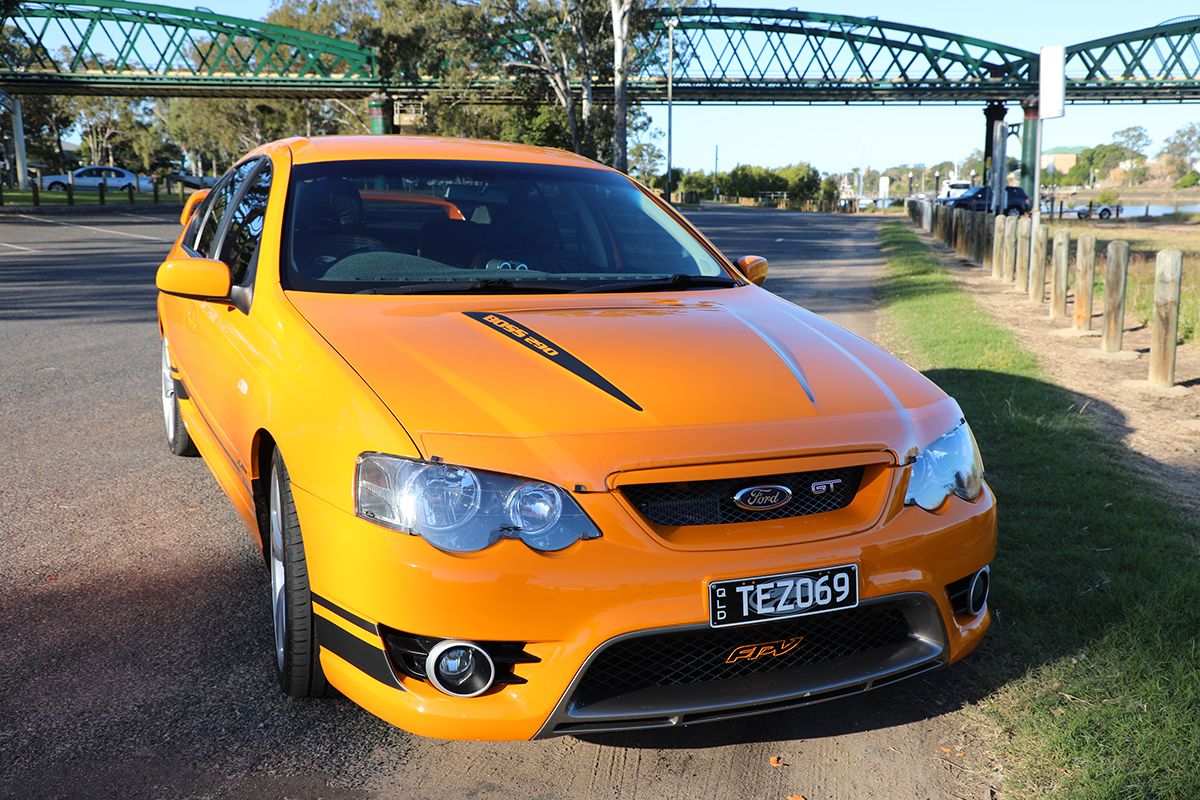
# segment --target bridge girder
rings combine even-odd
[[[470,85],[450,87],[433,80],[399,83],[380,76],[375,54],[350,42],[266,23],[127,0],[35,0],[21,3],[15,16],[0,19],[0,86],[16,94],[95,94],[141,96],[361,97],[383,90],[403,100],[448,93],[478,102],[509,103],[524,99],[514,82],[502,76],[481,77]],[[676,17],[675,101],[683,103],[949,103],[1018,102],[1036,94],[1037,56],[1032,52],[980,39],[873,18],[771,9],[687,7],[659,13],[655,28],[664,36],[668,17]],[[1074,103],[1177,102],[1200,100],[1200,20],[1184,20],[1076,45],[1067,49],[1067,100]],[[635,101],[662,102],[666,94],[665,56],[653,45],[641,57],[629,89]],[[65,53],[52,54],[49,41],[65,42]],[[603,100],[612,87],[596,86],[597,99]]]

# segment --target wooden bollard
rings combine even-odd
[[[1014,281],[1017,241],[1017,217],[1005,216],[1003,256],[1001,279],[1003,283],[1010,283]]]
[[[1122,349],[1129,251],[1129,244],[1124,241],[1116,240],[1110,242],[1107,249],[1107,262],[1105,284],[1105,304],[1104,327],[1101,346],[1102,352],[1115,353]]]
[[[1053,268],[1050,292],[1050,306],[1049,315],[1051,320],[1059,320],[1067,318],[1067,293],[1070,238],[1067,230],[1063,229],[1055,232],[1053,243]]]
[[[1182,253],[1178,250],[1158,251],[1156,259],[1154,306],[1152,318],[1149,379],[1152,384],[1169,387],[1175,384],[1176,349],[1178,333],[1178,315],[1181,292],[1182,264]]]
[[[1004,263],[1004,217],[997,214],[991,222],[991,276],[998,280]]]
[[[1021,217],[1017,224],[1016,263],[1015,272],[1015,282],[1017,290],[1023,293],[1028,291],[1030,268],[1030,249],[1032,220],[1028,217]]]
[[[1074,317],[1074,328],[1081,331],[1090,331],[1093,309],[1095,270],[1095,250],[1096,238],[1094,234],[1086,233],[1079,236],[1076,252],[1076,274]]]
[[[1048,226],[1039,224],[1034,232],[1030,267],[1028,291],[1030,299],[1039,304],[1045,302],[1045,288],[1046,266],[1049,232]]]
[[[982,266],[991,266],[986,262],[990,255],[988,234],[990,229],[990,217],[984,212],[975,212],[975,219],[976,226],[975,249],[973,255],[973,260]]]

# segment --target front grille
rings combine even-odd
[[[727,629],[708,629],[650,634],[618,641],[604,650],[588,668],[574,695],[574,705],[585,706],[646,688],[707,684],[752,675],[796,669],[862,653],[873,648],[901,645],[909,638],[910,628],[904,612],[895,605],[870,605],[842,611]],[[800,643],[780,655],[765,655],[753,660],[726,661],[735,650],[750,645],[787,641],[801,636]]]
[[[621,490],[633,506],[652,524],[671,527],[753,522],[811,515],[842,509],[852,502],[861,483],[864,467],[856,466],[816,471],[741,478],[669,483],[638,484],[624,486]],[[745,510],[735,504],[733,498],[740,490],[759,485],[785,485],[792,493],[791,501],[780,507],[768,510]],[[814,484],[826,485],[827,489],[819,494],[813,492]]]

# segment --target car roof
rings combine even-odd
[[[362,136],[335,136],[288,139],[278,143],[287,146],[292,154],[293,163],[300,164],[330,161],[384,159],[415,159],[508,162],[572,166],[608,170],[605,166],[579,155],[558,149],[508,143],[459,138],[403,135],[366,135]]]

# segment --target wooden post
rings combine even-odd
[[[158,204],[160,201],[160,196],[159,181],[156,179],[152,187],[153,199],[153,203]]]
[[[185,203],[186,199],[185,188],[186,188],[184,183],[181,179],[178,183],[179,194],[180,204]]]
[[[132,184],[126,186],[128,202],[132,206],[135,202],[135,192],[134,188]]]
[[[994,279],[1000,279],[1002,271],[1003,255],[1003,247],[1005,223],[1006,216],[996,215],[993,220],[993,232],[991,261],[990,265],[991,269],[991,274]]]
[[[1005,216],[1003,259],[1001,279],[1004,283],[1012,283],[1014,279],[1017,241],[1017,218],[1013,216]]]
[[[988,238],[990,219],[986,212],[975,212],[976,227],[975,250],[973,254],[973,260],[981,266],[991,266],[986,262],[990,255],[989,242]]]
[[[1030,266],[1030,249],[1032,220],[1028,217],[1021,217],[1017,224],[1016,263],[1015,272],[1015,282],[1017,290],[1023,293],[1028,293]]]
[[[1107,263],[1105,285],[1105,304],[1104,327],[1102,341],[1102,351],[1110,353],[1119,352],[1122,348],[1129,250],[1129,244],[1124,241],[1116,240],[1110,242],[1107,249]]]
[[[1061,320],[1067,318],[1067,294],[1070,239],[1068,230],[1060,229],[1055,232],[1053,243],[1053,271],[1050,292],[1050,306],[1049,315],[1051,320]]]
[[[1076,276],[1074,315],[1074,329],[1082,331],[1091,330],[1095,275],[1095,250],[1096,238],[1094,234],[1086,233],[1079,236],[1076,252]]]
[[[1182,265],[1182,253],[1178,250],[1158,251],[1156,259],[1154,306],[1152,319],[1149,379],[1152,384],[1169,387],[1175,384],[1176,349],[1178,334],[1178,314],[1181,291]]]
[[[1045,225],[1039,225],[1034,233],[1031,259],[1028,291],[1030,299],[1039,304],[1045,302],[1045,283],[1049,228]]]
[[[40,206],[40,180],[34,180],[29,183],[32,194],[32,204],[36,207]]]
[[[106,203],[107,184],[106,180],[102,180],[98,187],[98,201],[100,205],[105,205]]]

